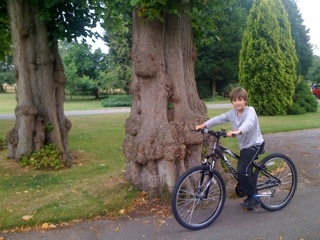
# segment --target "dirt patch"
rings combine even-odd
[[[132,205],[128,208],[123,210],[123,217],[125,217],[131,219],[138,218],[146,216],[154,215],[162,217],[167,217],[171,215],[171,211],[170,204],[169,200],[165,200],[157,198],[152,199],[148,199],[147,193],[145,192],[140,192],[140,196],[136,199],[133,205]]]

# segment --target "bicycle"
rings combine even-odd
[[[215,131],[206,129],[196,130],[208,137],[213,136],[215,140],[210,153],[206,155],[201,165],[195,166],[189,169],[178,178],[173,189],[171,199],[171,208],[174,216],[178,223],[184,227],[191,230],[197,230],[202,229],[208,226],[216,220],[223,209],[226,198],[226,190],[224,181],[221,175],[215,168],[215,163],[220,159],[224,162],[226,167],[237,181],[237,173],[227,156],[239,160],[239,156],[230,150],[221,145],[220,140],[221,137],[226,137],[226,131],[222,129],[221,131]],[[264,158],[259,162],[257,157],[253,163],[253,177],[257,187],[257,193],[261,201],[261,207],[268,211],[277,211],[283,208],[290,202],[294,195],[297,187],[298,177],[296,168],[292,160],[286,155],[279,153],[272,153]],[[235,188],[235,192],[238,197],[245,197],[241,189],[238,182]]]

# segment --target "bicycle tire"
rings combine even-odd
[[[216,170],[210,171],[209,165],[201,165],[190,168],[178,178],[172,191],[171,204],[172,213],[179,224],[185,228],[192,230],[197,230],[205,228],[215,221],[223,209],[226,197],[226,191],[224,182],[220,174]],[[209,187],[206,193],[205,188],[208,185]]]
[[[268,173],[272,174],[275,178],[267,176],[262,170],[256,170],[254,174],[254,178],[256,183],[258,196],[260,194],[261,206],[262,208],[268,211],[277,211],[283,208],[290,202],[294,195],[297,187],[298,177],[297,171],[295,166],[292,160],[287,156],[283,154],[279,153],[274,153],[265,157],[260,163]],[[279,184],[277,179],[280,180]]]

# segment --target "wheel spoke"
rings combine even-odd
[[[208,166],[196,166],[184,173],[177,181],[173,191],[171,205],[173,213],[176,219],[182,226],[192,230],[204,228],[213,222],[219,215],[223,207],[225,199],[225,187],[222,179],[220,175],[218,177],[217,172],[211,173]]]
[[[280,210],[289,203],[293,196],[295,192],[297,183],[297,174],[296,169],[291,159],[284,155],[280,154],[271,154],[261,161],[265,168],[265,171],[272,175],[270,176],[262,171],[257,171],[255,177],[257,184],[258,194],[260,197],[262,202],[261,206],[267,210],[271,211]]]

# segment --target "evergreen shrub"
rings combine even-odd
[[[131,95],[109,95],[109,96],[104,99],[103,99],[101,103],[103,107],[130,107],[131,105]]]
[[[303,114],[307,112],[316,112],[318,109],[318,103],[316,99],[313,95],[310,90],[310,88],[306,82],[304,81],[300,81],[296,87],[294,96],[293,97],[293,103],[290,109],[289,110],[288,114],[293,115],[298,115]]]

